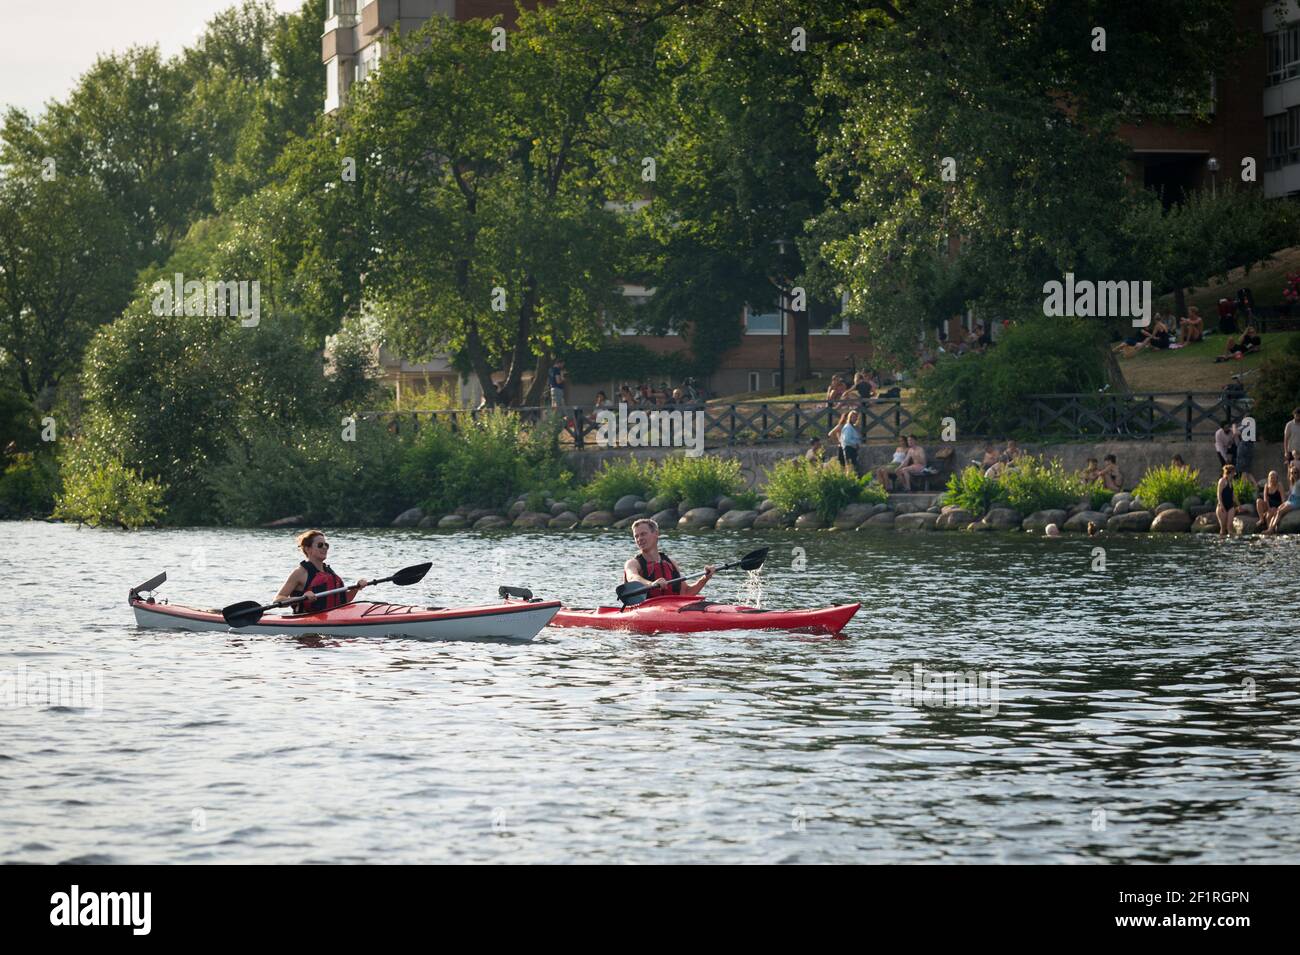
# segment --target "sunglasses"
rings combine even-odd
[[[323,549],[327,550],[331,547],[328,543],[322,542],[317,542],[314,546],[319,549]]]

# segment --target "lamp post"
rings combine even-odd
[[[778,291],[778,310],[780,326],[779,363],[778,379],[780,396],[784,396],[786,392],[785,365],[786,354],[785,350],[786,326],[786,292],[784,284],[779,278],[780,268],[778,263],[778,279],[773,281]],[[788,240],[779,238],[773,241],[777,248],[778,257],[784,257]]]
[[[1212,156],[1207,161],[1207,167],[1211,174],[1212,178],[1212,198],[1217,198],[1217,172],[1219,168],[1218,159]]]

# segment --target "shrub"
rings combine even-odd
[[[1238,505],[1252,503],[1258,495],[1258,490],[1257,485],[1244,476],[1239,476],[1234,479],[1233,486],[1236,502]]]
[[[1300,355],[1294,354],[1293,349],[1300,347],[1300,335],[1288,343],[1288,349],[1279,357],[1269,359],[1261,365],[1259,381],[1253,390],[1255,401],[1252,410],[1259,430],[1260,440],[1281,440],[1286,421],[1290,419],[1293,408],[1300,406]]]
[[[1000,476],[999,482],[1008,505],[1025,514],[1046,509],[1067,509],[1090,494],[1091,487],[1084,482],[1081,475],[1066,470],[1058,459],[1047,461],[1038,456],[1025,455],[1019,459],[1014,467]]]
[[[958,506],[968,511],[977,517],[984,515],[995,506],[1005,502],[1004,490],[996,478],[986,477],[984,469],[972,465],[959,472],[954,473],[950,476],[944,496],[944,503]]]
[[[1107,382],[1103,332],[1099,324],[1085,320],[1037,317],[1018,322],[1007,329],[994,349],[957,358],[944,357],[918,380],[919,418],[927,433],[938,433],[941,418],[952,414],[965,432],[1013,433],[1022,428],[1028,395],[1038,393],[1091,393]]]
[[[676,501],[682,509],[712,505],[719,496],[733,496],[745,489],[746,485],[739,461],[733,458],[697,457],[674,455],[663,460],[657,469],[655,479],[655,491]]]
[[[59,485],[59,474],[57,461],[52,454],[19,453],[0,477],[0,519],[39,517],[48,516],[52,511]]]
[[[130,529],[156,523],[164,514],[163,499],[166,489],[156,480],[142,478],[139,473],[128,468],[118,457],[103,455],[81,438],[68,444],[61,465],[64,487],[56,500],[53,516],[94,526],[115,525]]]
[[[596,500],[604,509],[611,509],[620,497],[630,494],[647,500],[655,495],[655,469],[652,461],[642,462],[630,457],[625,459],[607,460],[583,489],[582,496],[588,500]]]
[[[767,497],[786,514],[796,514],[807,511],[815,511],[824,521],[829,522],[848,504],[860,502],[883,503],[888,497],[887,492],[867,474],[860,478],[840,468],[820,466],[801,458],[781,461],[768,471]]]
[[[1161,465],[1148,469],[1134,489],[1134,495],[1146,505],[1153,508],[1161,503],[1171,502],[1181,507],[1185,499],[1199,493],[1199,471],[1185,467]]]

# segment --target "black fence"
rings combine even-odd
[[[1249,415],[1250,398],[1221,392],[1168,392],[1164,393],[1033,394],[1009,427],[994,428],[988,419],[954,422],[962,438],[1003,437],[1012,434],[1030,435],[1032,439],[1150,440],[1156,437],[1192,438],[1212,434],[1225,418]],[[702,427],[705,443],[713,446],[776,443],[804,443],[813,436],[825,437],[846,410],[858,410],[863,440],[897,440],[914,429],[915,416],[898,398],[863,402],[785,401],[704,405],[658,406],[609,410],[608,429],[640,420],[658,432],[695,434]],[[527,407],[511,409],[528,428],[549,416],[562,416],[561,441],[579,450],[601,446],[602,417],[594,409],[578,407]],[[390,431],[419,430],[423,423],[443,425],[454,433],[473,424],[484,411],[450,409],[433,411],[365,412],[359,418],[384,422]],[[638,411],[647,415],[647,419],[630,419]]]

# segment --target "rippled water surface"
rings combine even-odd
[[[1296,609],[1300,540],[1137,539],[1105,541],[1105,570],[1094,570],[1093,542],[990,535],[675,536],[664,548],[689,569],[770,543],[774,553],[758,582],[736,572],[715,579],[706,592],[717,599],[760,598],[770,608],[862,600],[844,640],[766,633],[657,637],[551,629],[529,645],[258,637],[137,629],[125,591],[165,568],[171,577],[159,595],[204,607],[272,596],[295,563],[291,533],[204,529],[124,533],[35,523],[0,523],[0,570],[10,589],[0,625],[0,861],[203,862],[1300,862],[1300,654]],[[609,534],[427,534],[411,531],[334,531],[331,563],[347,577],[378,576],[429,558],[435,567],[420,586],[371,591],[376,598],[440,604],[494,601],[498,583],[523,584],[577,606],[607,601],[630,544]],[[914,706],[906,691],[916,671],[970,673],[990,694],[949,706]],[[88,708],[12,692],[58,670],[103,688]]]

